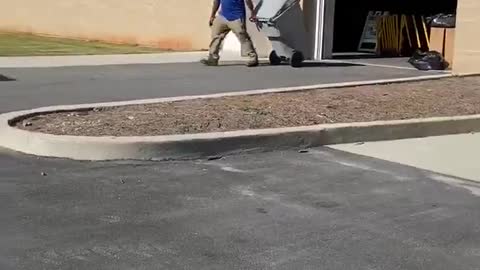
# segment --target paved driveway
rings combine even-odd
[[[288,66],[263,66],[256,68],[247,68],[240,64],[230,63],[222,67],[204,67],[199,64],[181,64],[135,65],[84,67],[39,68],[11,69],[0,69],[0,74],[14,78],[18,81],[0,82],[0,112],[50,105],[110,101],[189,95],[194,95],[235,91],[327,83],[398,78],[418,76],[427,74],[414,70],[342,64],[317,64],[299,69],[294,69]]]
[[[50,159],[39,159],[8,153],[0,153],[0,240],[0,269],[80,269],[170,269],[220,270],[227,269],[410,269],[479,269],[480,217],[479,198],[466,189],[435,181],[433,173],[326,149],[318,148],[304,154],[291,151],[229,157],[215,161],[163,162],[119,162],[95,163]]]
[[[476,184],[460,185],[437,181],[440,177],[435,173],[319,147],[303,155],[293,150],[228,157],[217,161],[143,162],[130,161],[93,163],[31,157],[0,149],[0,270],[74,269],[82,270],[101,269],[321,269],[477,269],[480,264],[480,214]],[[195,65],[118,66],[91,68],[32,69],[4,70],[0,72],[15,77],[18,82],[0,82],[0,112],[53,104],[87,102],[218,92],[243,89],[293,85],[302,79],[309,83],[330,82],[337,80],[378,79],[382,76],[411,76],[419,73],[407,70],[395,70],[358,67],[319,67],[297,70],[284,67],[265,67],[250,69],[237,66],[207,70]]]

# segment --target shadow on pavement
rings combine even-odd
[[[333,62],[304,62],[302,67],[304,68],[307,67],[341,67],[360,66],[366,66],[362,64],[351,63]]]
[[[348,55],[337,55],[333,56],[333,59],[337,60],[341,60],[364,59],[378,59],[393,58],[391,59],[398,58],[403,58],[405,57],[395,56],[389,57],[379,56],[374,54],[370,54],[354,55],[346,54]]]
[[[324,67],[341,67],[360,66],[365,66],[364,64],[336,62],[316,62],[306,61],[308,62],[304,62],[301,68],[305,68]],[[223,61],[225,62],[220,62],[219,66],[245,66],[245,62],[239,61]],[[290,66],[290,64],[288,63],[283,63],[279,65],[272,65],[267,61],[262,61],[259,63],[259,67],[270,66]]]
[[[1,74],[0,75],[0,81],[16,81],[15,79],[11,78],[8,77]]]

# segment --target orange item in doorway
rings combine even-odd
[[[446,62],[448,62],[450,68],[452,67],[453,61],[455,33],[455,28],[442,28],[432,27],[430,35],[430,51],[436,51],[442,54]]]

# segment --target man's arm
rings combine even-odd
[[[218,10],[220,6],[220,0],[213,0],[213,5],[211,14],[209,22],[209,24],[211,27],[216,16]]]
[[[251,21],[255,21],[256,19],[256,14],[255,7],[252,0],[245,0],[245,2],[251,13],[250,21],[251,19]]]

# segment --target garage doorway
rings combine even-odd
[[[457,0],[365,0],[361,1],[353,0],[318,0],[317,21],[318,28],[319,33],[316,38],[317,42],[315,49],[317,53],[315,59],[341,59],[348,60],[361,59],[364,61],[375,63],[391,63],[392,65],[409,66],[404,60],[379,56],[374,53],[362,52],[358,50],[367,17],[370,11],[376,12],[377,11],[388,12],[391,14],[398,14],[413,15],[425,18],[440,13],[452,14],[456,13],[457,4]],[[409,57],[409,55],[403,55],[403,57]]]

